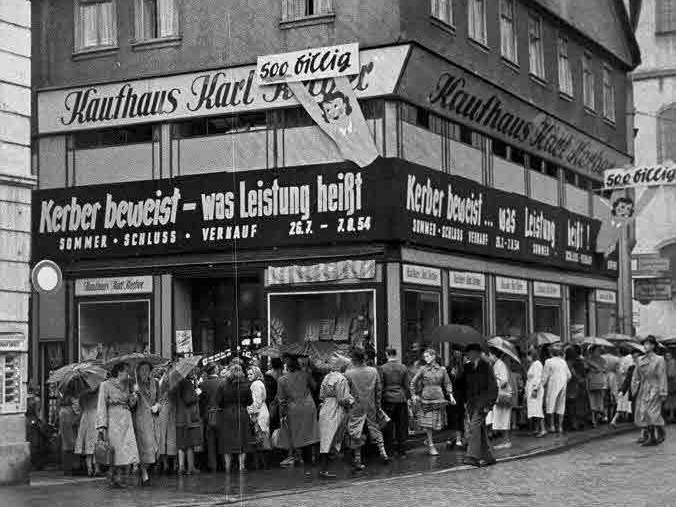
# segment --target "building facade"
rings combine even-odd
[[[655,165],[676,161],[676,2],[671,0],[644,0],[638,20],[636,36],[644,56],[642,63],[632,74],[635,92],[635,122],[637,130],[635,144],[637,165]],[[660,189],[649,207],[641,213],[636,222],[636,244],[633,250],[635,280],[645,283],[644,277],[657,278],[658,285],[664,280],[673,279],[676,266],[676,218],[672,212],[676,203],[676,189],[672,186],[666,186]],[[653,334],[664,337],[673,336],[676,319],[676,307],[672,295],[673,291],[659,295],[661,300],[634,301],[635,326],[639,335]],[[647,265],[655,258],[669,259],[671,268],[666,271],[644,270],[642,265],[647,258]]]
[[[608,210],[595,195],[605,169],[632,161],[631,81],[626,76],[640,59],[622,2],[438,0],[362,1],[299,0],[228,2],[184,0],[128,1],[55,1],[34,3],[35,43],[44,57],[34,61],[37,93],[36,163],[41,185],[34,201],[34,262],[47,257],[60,263],[67,280],[61,293],[34,298],[32,373],[41,379],[61,362],[147,349],[169,357],[186,347],[209,354],[245,343],[280,343],[304,340],[333,340],[372,347],[380,354],[387,345],[400,349],[406,362],[416,359],[432,328],[448,322],[472,325],[485,333],[516,336],[542,330],[569,337],[623,330],[626,317],[617,256],[599,257],[594,252],[595,235]],[[344,161],[332,140],[313,122],[284,85],[260,87],[254,74],[257,56],[359,42],[359,73],[349,77],[381,157],[366,168]],[[313,93],[329,92],[318,84]]]
[[[27,351],[29,334],[30,280],[29,270],[31,229],[31,191],[36,187],[36,179],[31,170],[31,133],[30,129],[31,111],[31,19],[30,2],[26,0],[7,0],[0,3],[0,485],[27,481],[30,465],[29,445],[26,440],[25,422],[27,379]]]

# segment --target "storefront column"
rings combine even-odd
[[[595,336],[597,332],[596,304],[596,291],[591,289],[588,293],[588,323],[589,327],[588,332],[590,336]]]
[[[393,348],[398,351],[398,356],[403,359],[401,307],[401,265],[397,262],[391,262],[387,264],[387,271],[386,275],[387,283],[387,305],[386,309],[387,313],[387,347]]]
[[[173,302],[172,274],[162,274],[153,277],[153,292],[154,296],[153,313],[153,337],[154,351],[163,357],[171,358],[173,354]]]
[[[527,319],[527,334],[532,334],[535,330],[535,311],[533,282],[528,282],[528,296]]]
[[[495,336],[496,332],[496,306],[495,301],[496,297],[495,280],[495,275],[487,275],[486,286],[487,326],[487,336]]]
[[[441,325],[446,325],[450,323],[450,317],[449,313],[450,308],[449,279],[448,271],[444,270],[441,270],[442,302]],[[450,359],[450,343],[443,343],[443,356],[445,360],[445,364]]]
[[[570,295],[569,286],[565,285],[562,285],[562,296],[561,315],[562,323],[561,330],[562,334],[561,338],[563,342],[571,341],[571,331],[570,300]]]

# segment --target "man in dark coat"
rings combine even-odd
[[[471,344],[466,347],[465,353],[470,362],[465,365],[462,382],[465,387],[465,398],[467,405],[467,412],[469,416],[469,430],[467,451],[463,462],[468,465],[477,466],[487,466],[495,463],[488,441],[485,419],[495,403],[498,392],[496,380],[491,365],[481,357],[481,346],[477,344]]]
[[[204,423],[208,468],[213,472],[217,471],[219,447],[218,438],[222,416],[221,411],[218,405],[218,392],[223,379],[218,376],[218,370],[216,365],[212,363],[208,365],[206,370],[207,378],[201,383],[200,405],[203,409],[202,419]],[[217,424],[215,427],[213,423]]]

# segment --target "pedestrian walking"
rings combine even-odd
[[[446,412],[448,429],[454,432],[455,441],[447,440],[447,448],[455,448],[460,449],[464,448],[466,418],[465,401],[464,397],[466,389],[463,384],[464,376],[463,353],[456,350],[451,350],[450,360],[446,368],[453,387],[453,393],[456,403],[446,405]]]
[[[388,455],[394,455],[396,442],[396,451],[402,457],[406,455],[406,441],[408,437],[409,418],[408,413],[408,401],[410,397],[410,378],[408,368],[398,361],[396,349],[388,348],[386,352],[388,360],[379,370],[383,392],[382,399],[383,409],[391,420],[385,428],[385,445]]]
[[[280,422],[279,409],[277,395],[279,378],[283,375],[283,364],[281,358],[272,358],[270,361],[270,369],[264,374],[264,382],[266,389],[267,402],[270,415],[270,427],[271,433],[280,427]]]
[[[530,365],[528,370],[525,391],[528,418],[531,422],[536,437],[544,437],[547,433],[544,418],[543,407],[544,397],[543,376],[543,369],[544,367],[537,349],[533,347],[529,349],[528,356],[530,361]]]
[[[491,348],[487,357],[492,366],[498,388],[498,393],[495,404],[491,412],[487,415],[488,419],[487,424],[491,424],[493,432],[502,432],[503,442],[497,445],[494,445],[494,449],[504,449],[512,447],[510,436],[511,422],[511,413],[514,400],[514,393],[511,382],[511,374],[506,362],[509,361],[503,354]]]
[[[572,375],[565,360],[561,357],[563,354],[561,347],[557,344],[553,344],[550,348],[551,357],[546,360],[543,369],[543,385],[545,389],[545,409],[548,420],[549,431],[552,433],[558,432],[563,434],[563,424],[566,402],[567,385]]]
[[[150,375],[152,368],[149,363],[143,362],[137,366],[137,382],[133,389],[137,396],[137,403],[132,413],[139,453],[141,486],[149,485],[148,466],[155,463],[158,451],[157,432],[158,428],[156,419],[159,412],[159,383]]]
[[[643,342],[646,352],[639,360],[633,374],[632,385],[632,391],[636,393],[635,424],[644,429],[644,437],[640,443],[645,446],[657,445],[664,441],[665,435],[664,427],[665,423],[661,413],[662,405],[668,394],[665,359],[654,352],[658,342],[654,336],[650,335]]]
[[[162,471],[167,474],[172,472],[170,461],[171,459],[176,467],[176,456],[178,451],[176,437],[176,392],[171,393],[162,394],[159,402],[160,406],[157,422],[158,430],[158,454],[162,467]]]
[[[246,472],[246,457],[253,449],[254,437],[247,408],[253,403],[251,385],[247,380],[241,364],[237,362],[231,362],[224,377],[224,381],[220,384],[218,404],[222,411],[222,421],[219,434],[220,450],[225,460],[225,471],[228,476],[231,472],[233,455],[238,455],[239,473]]]
[[[79,470],[79,456],[76,463],[75,449],[80,415],[76,400],[70,394],[62,397],[60,401],[58,433],[60,444],[62,469],[65,475],[73,474]]]
[[[317,409],[311,393],[315,387],[312,377],[307,371],[301,369],[297,357],[287,355],[284,359],[288,371],[278,380],[278,395],[280,407],[281,424],[287,428],[290,446],[293,450],[300,450],[303,461],[306,475],[311,475],[312,459],[312,446],[319,442],[319,431],[317,417]]]
[[[352,365],[345,374],[351,385],[351,392],[355,398],[355,402],[350,412],[347,424],[347,437],[348,443],[354,454],[353,459],[354,470],[363,470],[365,467],[362,461],[362,447],[367,443],[363,434],[367,433],[372,443],[376,445],[382,459],[387,462],[389,458],[384,445],[384,440],[379,421],[379,413],[382,409],[382,387],[378,371],[373,367],[365,365],[365,352],[360,349],[353,349],[350,354]]]
[[[250,366],[247,372],[248,381],[250,382],[250,387],[252,399],[252,403],[247,409],[253,429],[256,445],[254,452],[255,460],[255,466],[263,468],[267,468],[268,464],[268,453],[272,448],[270,438],[270,415],[267,403],[267,396],[263,373],[258,366]]]
[[[589,410],[589,401],[587,393],[586,373],[586,369],[579,345],[573,345],[565,349],[565,360],[571,374],[571,377],[567,384],[566,393],[566,404],[564,413],[569,423],[569,428],[576,431],[584,426]]]
[[[218,470],[218,465],[220,453],[220,434],[223,423],[222,410],[219,405],[220,388],[224,380],[219,377],[218,365],[211,363],[206,366],[206,378],[200,386],[201,391],[200,398],[205,408],[205,413],[203,417],[207,456],[207,466],[210,471],[215,472]]]
[[[124,488],[125,486],[122,481],[122,468],[139,463],[138,449],[131,412],[137,402],[137,395],[129,390],[129,372],[127,363],[118,363],[113,366],[111,372],[111,378],[100,385],[98,398],[96,426],[99,433],[99,438],[108,442],[114,451],[114,461],[110,471],[110,486],[117,488]]]
[[[587,377],[588,391],[592,420],[592,426],[596,427],[599,422],[605,422],[606,410],[605,404],[606,392],[608,388],[607,377],[607,361],[601,356],[601,346],[591,346],[588,352],[589,356],[586,361],[588,370]]]
[[[193,384],[193,376],[192,374],[180,381],[176,389],[176,438],[178,453],[178,472],[181,474],[191,475],[195,473],[195,448],[199,447],[202,441],[201,422],[199,411],[199,401],[198,394]]]
[[[488,439],[486,424],[486,416],[496,401],[498,391],[496,379],[491,365],[482,356],[480,344],[471,344],[466,347],[465,352],[469,362],[465,364],[462,384],[465,388],[465,398],[467,405],[467,412],[469,417],[467,451],[462,463],[474,466],[487,466],[495,463]]]
[[[344,373],[349,363],[349,359],[335,355],[330,360],[330,370],[321,383],[319,396],[321,401],[319,415],[320,453],[320,478],[335,478],[336,476],[328,471],[329,454],[333,451],[340,452],[345,433],[348,410],[353,406],[355,400],[350,391],[350,385]]]
[[[98,388],[85,392],[80,396],[79,401],[81,415],[75,445],[74,453],[84,457],[87,473],[91,477],[99,475],[100,471],[99,465],[94,460],[94,448],[97,438],[96,421],[98,397]]]
[[[676,360],[671,352],[667,351],[664,356],[666,369],[668,394],[667,398],[664,404],[664,409],[667,421],[671,423],[676,422]]]

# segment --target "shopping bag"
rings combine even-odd
[[[114,449],[107,440],[104,440],[101,436],[94,446],[94,459],[97,464],[105,466],[110,466],[114,465]]]
[[[272,447],[287,450],[291,448],[287,424],[282,424],[281,428],[276,429],[273,433],[271,439]]]

